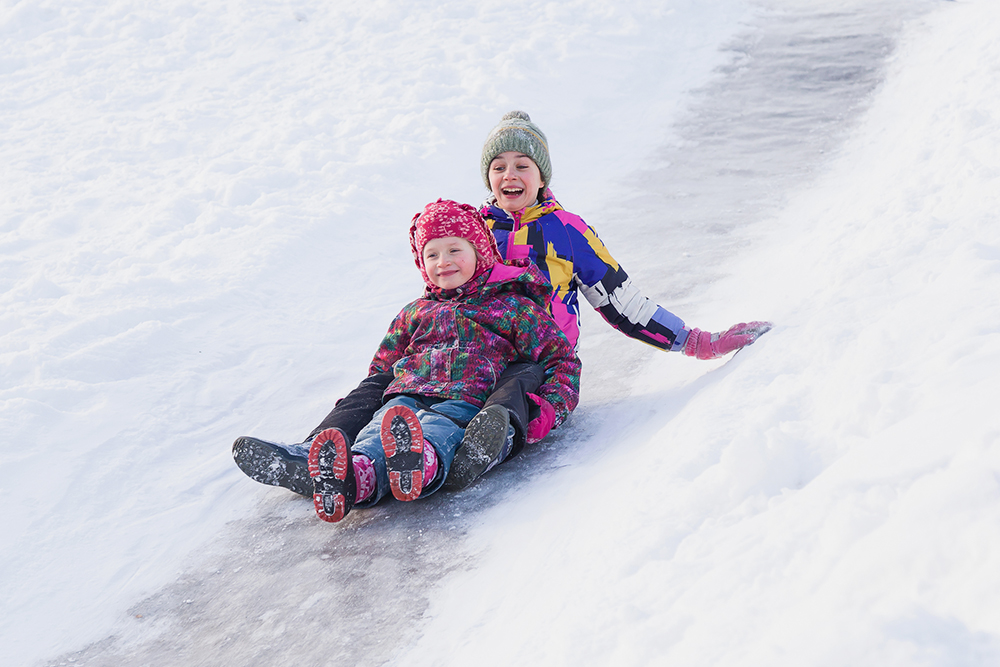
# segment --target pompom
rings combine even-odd
[[[530,116],[525,112],[519,110],[515,110],[507,113],[503,116],[501,120],[507,120],[518,119],[523,120],[527,122],[531,122]]]

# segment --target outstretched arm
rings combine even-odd
[[[623,269],[612,257],[594,231],[579,218],[568,213],[567,228],[573,243],[575,275],[580,284],[580,290],[595,309],[613,326],[629,336],[664,350],[682,351],[686,354],[701,359],[712,359],[749,345],[772,327],[769,322],[738,323],[725,332],[714,334],[686,327],[681,319],[642,294],[633,284]]]
[[[561,211],[556,214],[564,224],[572,246],[574,276],[585,298],[601,315],[607,322],[627,336],[665,350],[679,350],[683,344],[684,321],[641,293],[633,284],[625,271],[611,255],[594,230],[576,215]]]

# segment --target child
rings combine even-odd
[[[410,232],[412,252],[426,284],[425,296],[407,305],[395,318],[372,361],[369,374],[391,372],[394,376],[384,393],[385,401],[351,447],[346,434],[337,427],[322,430],[311,441],[307,465],[314,485],[314,503],[317,514],[326,521],[340,521],[355,507],[371,507],[389,492],[403,502],[430,495],[444,484],[469,421],[475,416],[506,366],[517,360],[529,360],[544,369],[544,379],[537,391],[553,409],[555,423],[562,423],[578,402],[580,365],[572,346],[547,313],[552,288],[533,265],[523,260],[503,264],[492,236],[474,207],[440,199],[414,218]]]
[[[555,287],[548,307],[553,318],[575,347],[579,336],[579,291],[609,324],[631,337],[667,351],[678,351],[702,360],[720,357],[752,343],[772,326],[767,321],[736,325],[717,335],[688,326],[679,318],[640,293],[591,228],[579,217],[563,209],[548,187],[553,174],[546,136],[523,111],[508,112],[485,139],[480,164],[483,179],[491,194],[480,212],[496,238],[501,255],[507,259],[530,259]],[[524,444],[540,441],[556,424],[552,407],[535,390],[543,378],[535,364],[513,363],[507,368],[481,410],[470,423],[453,465],[463,474],[453,474],[445,489],[458,490],[472,483],[505,449],[509,425],[516,433],[510,456],[516,454]],[[305,460],[306,445],[280,445],[251,438],[239,438],[234,445],[234,456],[243,471],[254,480],[311,495]],[[374,372],[333,409],[309,437],[335,426],[350,437],[381,407],[382,393],[393,376]]]

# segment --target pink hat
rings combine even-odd
[[[473,246],[477,254],[477,265],[473,280],[491,269],[494,265],[503,261],[492,233],[474,207],[449,200],[440,199],[427,205],[422,212],[413,217],[410,230],[410,241],[415,262],[428,286],[435,289],[427,274],[423,262],[422,251],[427,242],[434,239],[453,236],[465,239]]]

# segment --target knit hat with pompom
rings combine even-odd
[[[497,263],[503,262],[493,235],[476,209],[470,205],[448,200],[439,199],[427,205],[422,212],[414,216],[411,222],[410,235],[411,248],[415,262],[428,286],[435,289],[434,284],[427,275],[423,260],[423,247],[433,239],[453,236],[467,240],[475,249],[477,257],[477,267],[472,279],[476,278],[488,271]]]
[[[538,167],[545,186],[550,185],[552,170],[547,140],[544,134],[531,120],[528,114],[522,111],[511,111],[504,115],[498,125],[491,130],[484,144],[481,159],[481,168],[484,182],[490,190],[489,171],[490,164],[497,155],[509,151],[515,151],[529,156]]]

